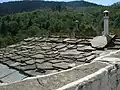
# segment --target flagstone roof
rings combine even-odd
[[[8,46],[8,47],[0,49],[0,83],[10,83],[18,80],[22,80],[28,77],[30,77],[40,75],[44,75],[69,69],[76,66],[87,63],[89,63],[97,57],[101,56],[113,51],[120,49],[120,39],[118,38],[116,38],[114,42],[115,44],[114,46],[105,48],[106,49],[99,50],[92,48],[90,43],[91,39],[75,39],[65,38],[53,37],[49,38],[35,37],[31,37],[33,38],[28,38],[16,44]]]

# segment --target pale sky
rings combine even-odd
[[[109,5],[110,5],[116,2],[120,1],[120,0],[84,0],[87,1],[94,2],[98,4]]]
[[[120,1],[120,0],[84,0],[86,1],[93,2],[99,4],[106,5],[110,5],[116,2]],[[72,0],[47,0],[50,1],[74,1]],[[0,0],[0,2],[5,2],[12,1],[16,1],[14,0]],[[78,1],[80,0],[76,0]]]

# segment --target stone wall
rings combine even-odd
[[[71,69],[55,73],[47,75],[40,76],[28,78],[28,79],[17,82],[16,82],[9,84],[4,84],[0,85],[0,90],[120,90],[120,51],[116,51],[104,56],[97,58],[92,62],[88,64],[81,65]]]

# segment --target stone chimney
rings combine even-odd
[[[106,10],[102,13],[104,13],[104,36],[109,35],[109,11]]]

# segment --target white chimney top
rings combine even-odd
[[[105,10],[104,13],[109,13],[109,11],[107,10]]]

